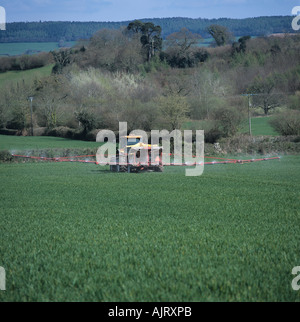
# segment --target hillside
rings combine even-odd
[[[151,22],[162,27],[162,36],[164,38],[170,34],[179,30],[184,27],[195,33],[201,34],[204,38],[208,36],[206,29],[210,24],[218,24],[226,27],[236,36],[242,36],[247,35],[258,36],[267,35],[275,33],[293,33],[291,25],[292,16],[273,16],[269,17],[261,17],[241,19],[230,19],[226,18],[214,19],[204,19],[200,18],[196,19],[186,18],[168,18],[140,19],[144,22],[146,21]],[[81,39],[88,39],[97,31],[101,29],[117,29],[128,25],[129,21],[121,22],[28,22],[8,23],[6,32],[0,32],[0,42],[4,43],[11,42],[44,42],[75,41]]]
[[[300,112],[300,69],[299,60],[300,36],[270,37],[242,37],[236,41],[231,40],[221,46],[208,48],[198,47],[198,37],[185,29],[168,37],[163,46],[159,27],[148,23],[135,22],[128,27],[136,26],[140,28],[133,36],[120,30],[100,30],[90,40],[71,49],[67,48],[50,53],[1,58],[0,67],[3,71],[0,92],[0,127],[6,130],[11,130],[24,135],[32,128],[38,129],[39,133],[69,138],[94,140],[98,129],[109,129],[118,132],[120,120],[127,122],[129,131],[138,128],[149,132],[153,129],[180,129],[189,121],[192,129],[201,128],[206,132],[205,139],[207,143],[216,143],[222,139],[248,132],[248,116],[267,116],[253,121],[252,127],[253,135],[280,135],[299,136]],[[146,43],[144,35],[150,30],[156,33]],[[32,114],[29,109],[28,96],[34,97]],[[36,76],[33,72],[44,72]],[[190,43],[186,47],[186,38]]]
[[[5,73],[0,73],[0,86],[3,88],[7,87],[7,86],[23,82],[25,81],[30,83],[36,79],[40,79],[51,75],[51,72],[54,65],[52,64],[39,68],[22,71],[9,71]]]

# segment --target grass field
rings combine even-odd
[[[46,137],[48,136],[40,137],[26,137],[16,136],[0,135],[0,150],[19,150],[24,151],[30,149],[67,149],[90,148],[96,148],[100,145],[95,142],[91,142],[75,140],[53,137]]]
[[[59,49],[58,44],[57,42],[41,42],[37,43],[0,43],[0,57],[3,56],[13,56],[25,54],[34,54],[40,52],[49,52],[53,50],[57,50]],[[75,46],[76,42],[70,42],[66,44],[69,47]]]
[[[29,70],[25,71],[11,71],[3,73],[0,73],[0,86],[4,86],[3,87],[7,86],[11,84],[15,84],[24,80],[27,82],[30,82],[36,79],[38,79],[49,76],[51,75],[52,69],[54,65],[51,64],[43,67]]]
[[[270,135],[272,136],[279,135],[272,127],[269,122],[269,121],[271,117],[256,117],[251,119],[251,123],[252,135],[256,136],[259,135]],[[249,121],[247,120],[244,125],[241,131],[243,133],[249,133]]]
[[[267,135],[274,136],[279,135],[271,126],[269,122],[270,118],[271,117],[254,117],[251,119],[251,123],[252,135],[257,136],[263,135]],[[201,129],[205,128],[205,121],[198,121],[194,120],[196,121],[189,121],[184,124],[184,129]],[[240,133],[249,133],[249,123],[248,119],[243,122],[242,127],[240,131]]]
[[[291,273],[293,268],[300,265],[299,247],[300,185],[300,156],[285,156],[281,160],[241,165],[221,165],[207,166],[202,177],[185,177],[183,168],[167,167],[164,173],[146,173],[140,174],[110,173],[108,169],[91,164],[63,163],[26,163],[0,164],[1,199],[0,218],[0,265],[6,269],[6,292],[0,292],[0,301],[300,301],[300,293],[292,290],[291,283],[294,277]],[[23,148],[29,148],[38,145],[44,148],[52,145],[71,147],[73,143],[59,139],[49,138],[24,138]],[[10,142],[4,136],[0,139],[1,145],[8,149],[20,147],[21,138],[12,138]]]

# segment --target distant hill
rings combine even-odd
[[[127,26],[130,21],[125,21],[121,22],[29,22],[7,23],[7,30],[0,33],[0,42],[4,43],[15,42],[47,42],[72,41],[76,41],[80,39],[88,39],[97,31],[104,28],[111,29],[118,29],[123,26]],[[212,24],[217,24],[225,26],[236,36],[242,36],[246,35],[257,36],[267,35],[281,33],[294,33],[291,26],[292,16],[271,16],[267,17],[261,17],[241,19],[232,19],[226,18],[212,19],[171,18],[140,19],[144,22],[148,21],[153,23],[162,27],[162,33],[163,37],[179,30],[184,27],[195,33],[200,33],[205,39],[208,35],[205,29]]]

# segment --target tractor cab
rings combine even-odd
[[[142,143],[142,137],[140,136],[129,136],[124,138],[128,139],[127,140],[127,145],[128,147],[136,145],[140,143]]]
[[[116,159],[116,165],[111,165],[110,170],[116,172],[129,172],[150,171],[163,172],[162,159],[162,148],[157,145],[153,145],[147,144],[142,142],[142,136],[125,136],[121,138],[126,140],[126,147],[118,150],[118,155]],[[124,161],[124,158],[126,161],[126,165],[123,164],[121,165],[120,159]],[[151,155],[154,151],[155,156]]]

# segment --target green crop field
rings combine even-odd
[[[27,54],[33,54],[41,52],[49,52],[53,50],[58,50],[59,48],[58,43],[56,42],[40,42],[36,43],[0,43],[0,57],[3,56],[13,56]],[[76,42],[69,42],[65,45],[69,47],[75,46]]]
[[[270,117],[256,117],[251,119],[251,125],[252,133],[254,136],[261,135],[270,135],[274,136],[279,135],[272,127],[269,122],[270,121]],[[241,131],[243,133],[249,133],[249,122],[248,120],[244,122],[244,125]]]
[[[251,120],[251,125],[252,135],[256,136],[260,136],[265,135],[275,136],[279,135],[272,127],[269,122],[269,121],[271,117],[253,117]],[[183,128],[186,129],[202,129],[206,127],[206,121],[199,121],[195,120],[193,121],[189,121],[184,124]],[[248,119],[243,122],[242,127],[240,130],[240,133],[249,133],[249,121]]]
[[[4,87],[11,84],[15,84],[24,80],[27,82],[34,81],[32,80],[43,78],[41,77],[46,77],[51,75],[52,69],[54,65],[53,64],[42,67],[25,71],[9,71],[4,73],[0,73],[0,87]]]
[[[300,214],[300,156],[285,156],[280,160],[247,164],[206,166],[203,175],[199,177],[185,177],[183,167],[167,167],[163,173],[110,173],[107,168],[92,164],[39,162],[35,163],[0,163],[0,202],[0,265],[6,269],[6,292],[0,291],[0,301],[300,301],[300,293],[292,290],[292,269],[300,264],[299,218]],[[72,142],[54,138],[14,138],[0,137],[0,149],[42,147],[74,147]],[[75,145],[89,143],[73,141]]]
[[[75,140],[53,137],[44,136],[40,137],[26,137],[16,136],[0,135],[0,150],[13,150],[24,151],[30,149],[67,149],[90,148],[96,148],[100,145],[95,142],[90,142]]]

